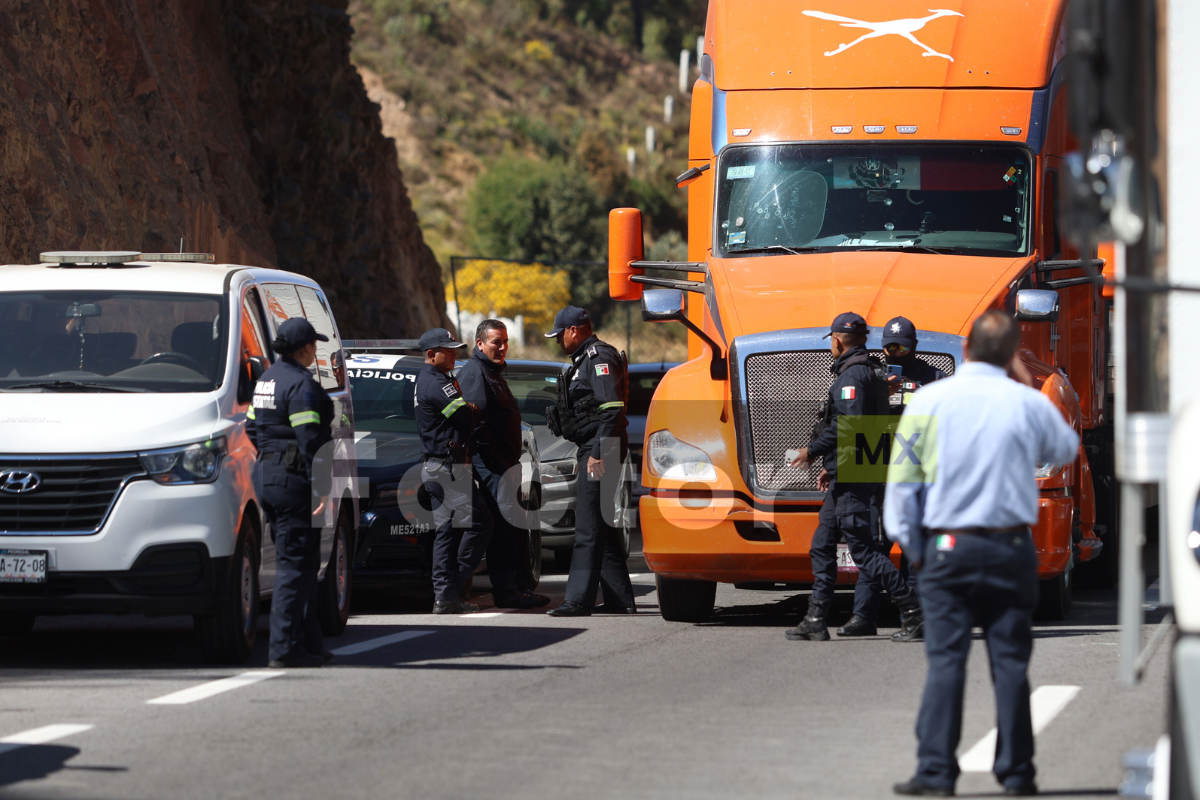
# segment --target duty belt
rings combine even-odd
[[[424,455],[423,460],[428,462],[430,461],[440,463],[446,465],[464,464],[469,463],[469,461],[461,460],[453,456],[446,454],[448,455]]]
[[[1022,533],[1029,532],[1029,525],[1021,525],[1019,526],[1014,526],[993,528],[977,527],[958,529],[930,529],[929,533],[933,535],[940,535],[947,534],[951,535],[970,534],[985,535]]]

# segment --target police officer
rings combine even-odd
[[[450,374],[455,365],[455,351],[465,345],[454,340],[446,329],[435,328],[423,333],[418,345],[425,354],[426,365],[418,375],[415,388],[416,404],[415,414],[424,458],[423,477],[426,489],[433,499],[433,513],[435,529],[432,574],[435,596],[434,614],[460,614],[477,612],[480,607],[467,601],[470,579],[485,554],[493,526],[492,518],[480,493],[475,486],[470,460],[476,409],[464,399],[456,381]]]
[[[459,370],[458,381],[464,398],[478,409],[473,437],[475,446],[472,462],[493,520],[493,531],[487,552],[488,571],[495,607],[524,609],[547,605],[550,599],[518,585],[525,580],[527,586],[536,586],[531,570],[528,536],[517,524],[527,525],[529,514],[518,502],[521,473],[520,461],[522,453],[521,412],[504,376],[508,339],[507,327],[500,320],[486,319],[478,325],[472,358]]]
[[[623,477],[623,464],[628,448],[626,412],[626,366],[620,353],[594,335],[587,311],[570,305],[556,314],[553,330],[545,337],[554,337],[571,360],[559,380],[559,402],[550,415],[551,430],[578,445],[578,457],[575,542],[564,603],[547,613],[553,616],[590,616],[598,586],[603,588],[605,601],[599,611],[615,613],[635,613],[636,608],[624,550],[615,524],[617,490]]]
[[[863,576],[886,589],[904,612],[919,608],[916,593],[906,586],[898,572],[876,542],[879,483],[851,482],[838,474],[838,430],[840,417],[885,416],[888,412],[886,381],[877,374],[882,370],[878,361],[869,356],[865,346],[869,331],[864,319],[856,313],[847,312],[837,316],[831,326],[831,351],[835,359],[831,369],[835,377],[828,396],[823,426],[809,445],[792,454],[789,466],[801,466],[818,457],[824,458],[820,485],[826,492],[810,550],[814,580],[806,616],[797,627],[786,631],[787,639],[824,641],[830,639],[825,620],[832,603],[836,578],[836,545],[839,535],[845,536],[852,558]],[[841,635],[864,635],[863,628],[873,634],[874,623],[857,612],[845,627],[851,629]],[[856,592],[856,605],[871,595],[867,592]]]
[[[320,558],[320,528],[313,527],[313,518],[325,512],[331,485],[332,400],[309,371],[316,359],[316,341],[329,341],[304,318],[290,318],[281,324],[271,347],[281,356],[258,380],[247,416],[247,432],[258,453],[253,482],[270,526],[276,550],[276,571],[270,617],[269,667],[318,667],[334,658],[324,649],[317,613]]]
[[[948,377],[947,373],[934,367],[916,354],[918,340],[916,326],[904,316],[898,316],[888,321],[883,329],[882,340],[886,364],[902,367],[901,377],[889,376],[889,384],[894,387],[889,399],[893,414],[901,414],[914,393],[922,386]],[[923,621],[920,615],[902,614],[901,629],[892,634],[893,641],[901,642],[914,641],[922,638]],[[901,555],[900,573],[910,588],[915,590],[917,581],[915,570],[911,569],[907,556]]]

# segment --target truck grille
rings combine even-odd
[[[63,458],[40,458],[24,456],[0,456],[0,473],[15,471],[33,473],[41,480],[38,486],[27,492],[16,494],[0,491],[0,534],[73,533],[92,533],[100,529],[121,488],[129,479],[144,476],[145,472],[136,456],[94,456]]]
[[[747,450],[753,460],[754,489],[767,492],[788,492],[817,491],[817,480],[821,467],[818,462],[805,469],[787,467],[785,461],[785,450],[803,446],[809,441],[821,405],[827,397],[833,381],[831,352],[827,351],[797,351],[749,355],[746,359],[744,369],[747,403],[749,446]],[[955,359],[948,354],[922,352],[918,356],[949,375],[954,373]],[[872,351],[873,355],[883,360],[882,352]]]

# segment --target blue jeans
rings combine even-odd
[[[1030,532],[998,534],[958,534],[949,539],[932,535],[924,542],[923,564],[917,576],[923,617],[928,674],[916,728],[919,741],[917,779],[937,788],[953,788],[960,772],[955,754],[960,739],[966,669],[973,627],[981,627],[987,647],[995,693],[998,736],[993,773],[1005,787],[1019,787],[1034,782],[1034,741],[1031,718],[1027,669],[1032,650],[1032,614],[1037,601],[1037,557]]]

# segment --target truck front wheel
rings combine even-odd
[[[1040,581],[1039,592],[1039,601],[1035,614],[1036,618],[1047,621],[1060,621],[1065,619],[1069,614],[1072,604],[1072,593],[1073,587],[1072,570],[1068,570],[1057,577]]]
[[[714,609],[717,583],[710,581],[705,581],[678,579],[656,576],[657,591],[661,615],[667,621],[694,622],[704,621],[710,617]]]

